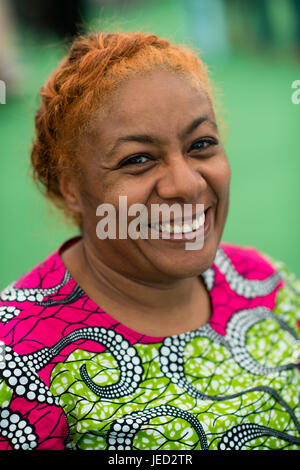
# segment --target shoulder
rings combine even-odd
[[[280,274],[271,260],[264,254],[260,252],[254,247],[235,245],[227,243],[221,243],[218,248],[213,265],[214,270],[222,274],[233,291],[240,295],[250,298],[265,296],[270,294],[274,294],[277,289],[283,285],[283,281]]]
[[[9,284],[6,288],[1,291],[0,296],[1,301],[4,302],[25,301],[25,299],[30,301],[34,300],[33,296],[37,294],[37,289],[48,287],[51,283],[52,280],[56,281],[58,276],[59,260],[58,252],[54,252],[48,257],[18,279]]]
[[[236,284],[241,294],[248,294],[249,299],[251,292],[255,293],[259,293],[260,302],[265,302],[267,306],[271,308],[273,312],[289,324],[294,330],[298,330],[300,325],[300,281],[285,263],[277,259],[264,251],[251,246],[243,246],[226,243],[221,243],[219,247],[215,261],[216,268],[222,272],[231,286]]]
[[[59,303],[63,304],[66,299],[74,287],[75,282],[61,260],[61,249],[65,243],[54,252],[17,280],[12,283],[0,292],[0,339],[12,347],[17,344],[21,347],[26,347],[26,340],[24,340],[31,331],[31,337],[34,329],[35,340],[39,336],[41,341],[48,336],[42,327],[45,323],[47,308],[49,306],[56,306],[59,310]],[[48,320],[47,325],[47,329],[52,328]],[[55,313],[54,309],[52,315]]]
[[[48,296],[57,293],[60,289],[66,285],[71,278],[70,274],[64,265],[61,258],[61,254],[64,248],[76,242],[79,237],[74,237],[61,244],[57,250],[52,253],[28,272],[13,282],[0,292],[0,307],[3,312],[5,307],[16,308],[26,306],[27,309],[34,305],[35,302],[42,302]],[[3,319],[3,315],[1,321],[1,310],[0,311],[0,323]]]
[[[268,255],[263,252],[252,246],[244,246],[222,242],[219,247],[217,255],[221,258],[223,253],[224,253],[234,266],[240,271],[242,271],[246,274],[247,271],[252,273],[256,272],[256,276],[270,275],[277,271],[277,269],[272,259]]]
[[[48,314],[46,306],[48,299],[59,295],[59,299],[65,298],[66,294],[63,290],[67,286],[69,273],[64,267],[60,257],[59,250],[57,250],[16,281],[12,283],[0,293],[0,413],[1,417],[0,430],[0,450],[12,449],[64,449],[68,434],[68,426],[63,410],[50,390],[49,376],[38,369],[38,364],[30,359],[30,354],[37,349],[45,347],[53,334],[53,314]],[[15,431],[11,431],[11,423],[15,423],[14,427]],[[23,428],[29,432],[24,435]]]
[[[287,265],[283,262],[270,254],[251,246],[243,246],[222,242],[220,245],[216,255],[215,264],[221,268],[226,259],[239,272],[243,273],[247,277],[252,277],[256,279],[263,279],[268,276],[272,275],[276,275],[281,281],[280,285],[292,289],[300,296],[300,281]]]

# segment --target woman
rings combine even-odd
[[[44,186],[46,193],[80,227],[80,236],[68,241],[30,272],[2,292],[0,338],[3,343],[3,359],[1,365],[1,445],[3,449],[107,449],[111,450],[300,449],[299,401],[300,379],[298,371],[297,325],[300,309],[298,284],[287,269],[251,248],[236,246],[221,242],[229,204],[230,169],[218,132],[207,72],[202,62],[191,51],[174,46],[156,36],[139,33],[107,34],[102,33],[76,39],[69,53],[41,90],[42,103],[36,117],[36,134],[31,157],[35,176]],[[113,207],[118,236],[100,236],[98,228],[100,217],[108,207]],[[164,204],[167,209],[174,204],[182,210],[187,205],[191,209],[188,219],[171,213],[167,224],[161,216],[152,221],[152,206]],[[139,203],[148,215],[136,225],[145,237],[119,236],[135,219],[129,210]],[[128,213],[125,218],[120,203],[126,198]],[[198,249],[187,249],[186,244],[199,240]]]

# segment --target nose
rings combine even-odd
[[[198,201],[200,193],[206,189],[207,183],[205,179],[202,175],[199,168],[191,159],[187,160],[182,155],[174,158],[162,169],[163,173],[157,184],[157,192],[160,198],[165,199],[172,199],[177,200],[179,199],[185,202],[190,203]]]

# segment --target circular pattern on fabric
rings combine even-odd
[[[230,259],[221,247],[218,247],[214,263],[225,277],[231,289],[239,295],[249,299],[257,297],[262,297],[270,294],[281,280],[281,276],[276,272],[263,280],[247,279],[237,272]]]
[[[184,368],[184,350],[187,344],[197,337],[204,337],[208,338],[213,342],[224,345],[226,347],[228,347],[223,337],[215,331],[207,324],[197,330],[177,336],[166,337],[163,342],[159,352],[159,358],[162,372],[167,377],[175,384],[177,384],[193,397],[203,398],[206,397],[203,393],[197,390],[187,379]]]
[[[3,301],[8,301],[27,302],[25,301],[34,302],[39,302],[43,301],[44,297],[51,295],[55,293],[71,279],[70,273],[66,269],[63,280],[58,284],[50,288],[15,288],[14,286],[15,282],[11,283],[8,287],[3,290],[0,295],[0,299]]]
[[[2,323],[6,323],[18,315],[21,311],[21,310],[13,306],[1,306],[0,309],[0,322]]]
[[[215,272],[213,268],[208,268],[204,273],[203,271],[202,276],[205,284],[208,291],[211,291],[214,285],[215,279]]]
[[[247,346],[247,335],[248,331],[251,327],[259,322],[269,318],[278,321],[269,309],[262,307],[256,307],[258,308],[245,310],[238,312],[228,321],[225,337],[221,336],[208,325],[203,326],[197,330],[177,336],[173,336],[165,338],[159,351],[161,368],[163,374],[193,397],[216,399],[227,395],[221,394],[208,395],[196,389],[194,385],[189,382],[186,376],[184,366],[184,350],[187,344],[197,337],[208,337],[212,342],[223,345],[232,355],[237,364],[242,368],[250,372],[251,374],[264,376],[276,372],[289,369],[295,367],[295,363],[284,364],[279,366],[267,367],[258,363],[249,353]],[[280,320],[279,320],[281,328],[291,333],[291,329]],[[293,338],[298,336],[293,333]]]
[[[69,418],[70,432],[70,441],[74,447],[80,448],[80,441],[86,440],[86,445],[98,449],[111,446],[123,451],[125,446],[142,449],[153,448],[170,449],[181,446],[189,449],[200,448],[200,435],[210,449],[216,449],[219,442],[232,448],[239,440],[249,448],[267,448],[270,442],[274,447],[291,447],[299,445],[299,441],[291,435],[299,433],[299,383],[295,374],[295,365],[288,362],[291,349],[288,326],[278,318],[272,331],[279,341],[268,342],[269,325],[274,324],[274,317],[265,312],[257,315],[252,308],[247,311],[254,324],[249,323],[245,309],[233,313],[234,307],[256,305],[250,301],[236,297],[229,287],[240,295],[250,298],[255,287],[261,293],[271,285],[264,281],[241,280],[239,273],[225,262],[220,264],[220,273],[217,266],[208,270],[203,277],[208,290],[215,288],[218,307],[231,319],[225,336],[220,335],[207,326],[186,334],[167,338],[161,343],[147,343],[145,338],[139,338],[134,346],[126,338],[112,330],[87,325],[95,322],[95,311],[86,314],[84,301],[81,306],[84,318],[81,323],[67,320],[60,331],[64,334],[79,326],[85,326],[67,335],[52,346],[19,357],[36,379],[36,372],[51,364],[41,375],[46,381],[49,373],[51,391]],[[12,364],[18,359],[8,357],[9,349],[4,350],[4,363],[10,362],[10,366],[0,366],[5,382],[0,382],[4,407],[20,397],[30,399],[23,366],[21,382],[18,368]],[[39,307],[64,304],[77,299],[80,292],[74,289],[68,297],[58,296],[39,302]],[[34,346],[34,337],[30,332],[26,340]],[[287,353],[282,361],[275,361],[283,350]],[[280,341],[286,347],[274,353]],[[75,344],[59,356],[60,352],[71,343]],[[31,383],[31,391],[36,392],[38,384]],[[240,314],[239,323],[233,323],[234,316]],[[103,346],[92,345],[84,341],[95,341]],[[256,354],[254,350],[262,344],[262,351]],[[246,273],[246,262],[240,265]],[[269,369],[271,376],[261,374]],[[13,335],[16,346],[20,339]],[[50,323],[54,317],[46,315]],[[257,340],[257,333],[260,329],[262,333]],[[220,324],[216,321],[213,325],[217,328]],[[30,409],[35,411],[36,403]],[[13,327],[10,334],[16,333]],[[232,283],[227,286],[226,279]],[[54,319],[60,321],[63,316]],[[44,402],[40,396],[39,403]],[[59,297],[64,297],[60,303]]]
[[[279,431],[263,426],[253,423],[246,423],[231,428],[223,435],[218,445],[218,450],[240,450],[244,447],[246,443],[259,437],[265,436],[269,436],[278,438],[289,442],[295,444],[300,444],[300,438],[295,437]]]
[[[115,384],[104,386],[100,386],[94,383],[87,373],[86,366],[82,365],[80,372],[82,378],[89,389],[98,396],[109,398],[125,396],[134,392],[139,385],[142,379],[143,371],[142,362],[135,347],[130,344],[122,335],[110,329],[94,327],[88,327],[76,330],[60,340],[57,344],[50,348],[44,348],[22,358],[36,370],[40,370],[48,364],[68,345],[82,339],[94,341],[106,347],[116,359],[120,372],[120,380]]]
[[[109,329],[105,338],[101,338],[103,343],[113,355],[117,361],[120,372],[120,380],[115,384],[102,387],[94,383],[88,375],[85,364],[82,365],[80,369],[80,374],[84,382],[95,395],[102,397],[109,398],[120,397],[128,395],[134,392],[138,387],[142,379],[143,369],[141,360],[135,348],[121,335],[116,333]]]
[[[10,410],[9,408],[3,408],[0,412],[0,433],[9,443],[11,447],[15,450],[31,450],[35,448],[38,444],[38,437],[35,432],[34,426],[29,423],[29,421],[18,412]]]
[[[55,403],[54,397],[48,388],[40,378],[34,373],[32,371],[24,361],[23,358],[16,353],[9,347],[5,345],[4,352],[4,367],[0,370],[0,374],[6,383],[18,397],[23,397],[30,401],[37,401],[41,403],[45,403],[51,405]]]
[[[133,412],[132,414],[126,415],[121,418],[116,420],[111,424],[109,432],[107,434],[107,450],[131,450],[132,448],[133,440],[136,434],[142,425],[157,417],[170,416],[186,420],[197,432],[201,445],[202,450],[208,449],[206,436],[202,426],[198,419],[193,414],[169,405],[162,405],[157,407],[143,410],[138,412]]]
[[[5,368],[5,345],[1,340],[0,343],[0,370]]]
[[[267,319],[271,319],[277,322],[280,321],[281,328],[291,334],[293,339],[297,338],[297,335],[284,322],[279,320],[270,310],[264,307],[256,307],[258,308],[243,310],[236,313],[229,321],[227,325],[225,338],[229,344],[231,352],[236,362],[244,369],[256,375],[265,375],[295,367],[296,363],[289,363],[278,366],[269,367],[259,364],[249,353],[247,347],[247,333],[250,328],[260,322]]]
[[[185,361],[192,357],[201,364],[208,360],[213,360],[218,373],[213,373],[201,384],[206,393],[193,397],[185,392],[179,385],[172,382],[162,373],[159,358],[161,343],[151,344],[137,344],[136,348],[143,362],[144,374],[141,384],[131,395],[124,397],[113,396],[104,400],[95,396],[85,385],[80,374],[81,365],[86,364],[89,375],[100,384],[109,384],[114,380],[118,380],[118,365],[113,355],[106,351],[102,354],[77,349],[73,351],[65,362],[57,365],[52,374],[51,390],[70,417],[70,433],[72,442],[78,443],[78,448],[99,450],[107,448],[107,435],[117,415],[121,420],[125,415],[132,419],[132,414],[139,413],[167,404],[181,411],[186,411],[200,421],[212,450],[216,449],[219,441],[229,428],[241,421],[246,422],[249,416],[262,425],[294,434],[300,431],[294,409],[300,400],[297,394],[297,384],[290,383],[290,396],[284,395],[285,401],[281,397],[284,385],[290,378],[284,373],[275,378],[255,377],[248,372],[240,368],[232,358],[227,348],[221,345],[217,348],[218,353],[214,352],[213,344],[206,338],[203,347],[202,342],[196,338],[192,350],[189,342],[185,349]],[[193,426],[188,427],[181,419],[168,419],[161,416],[153,417],[151,422],[145,420],[134,436],[126,435],[127,441],[122,440],[122,429],[117,435],[117,445],[132,445],[134,450],[153,449],[161,448],[166,450],[179,449],[195,450],[201,445]],[[228,368],[233,370],[222,395],[219,383],[219,377],[228,378]],[[215,389],[221,394],[217,396],[211,393]],[[230,380],[234,381],[234,388],[230,386]],[[272,384],[273,388],[261,384]],[[292,377],[295,372],[287,371]],[[116,444],[112,439],[110,445]],[[283,441],[278,441],[281,446]]]

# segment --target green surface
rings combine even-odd
[[[230,209],[223,239],[229,242],[245,245],[251,245],[284,262],[300,278],[300,226],[299,215],[300,193],[299,177],[300,173],[300,105],[291,104],[292,81],[300,78],[300,60],[294,60],[288,50],[278,48],[274,51],[233,50],[228,58],[210,60],[211,73],[217,87],[222,90],[222,107],[229,134],[225,144],[232,170],[231,197]],[[33,136],[33,118],[38,105],[37,92],[62,55],[62,49],[55,38],[45,42],[26,38],[24,33],[20,54],[24,65],[23,90],[19,97],[7,96],[7,104],[0,106],[0,138],[1,148],[0,197],[1,221],[0,244],[0,289],[30,269],[53,251],[68,237],[76,234],[76,230],[66,226],[43,199],[29,177],[29,163],[30,147]],[[190,44],[189,30],[180,0],[162,2],[148,1],[138,10],[135,5],[116,11],[102,9],[100,28],[114,30],[141,30],[156,33],[169,39]],[[97,9],[91,12],[92,24],[99,24]]]

